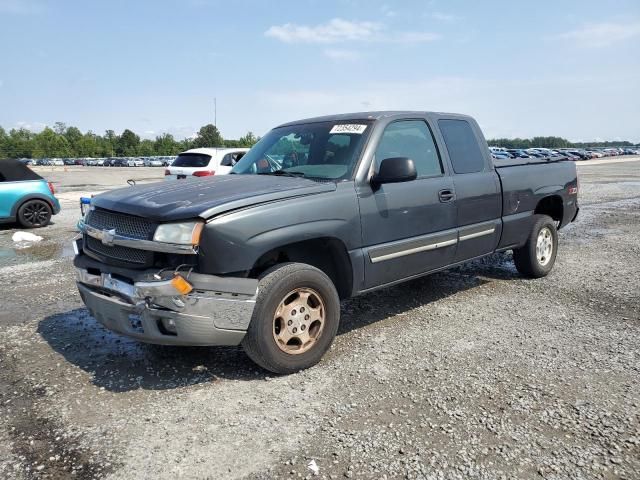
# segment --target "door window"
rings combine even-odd
[[[418,177],[441,175],[443,171],[438,152],[431,132],[427,124],[421,120],[396,121],[388,125],[383,133],[375,153],[376,164],[378,168],[383,159],[398,157],[407,157],[414,161]]]
[[[242,157],[247,152],[231,152],[233,153],[229,153],[224,156],[221,162],[221,166],[230,167],[235,166],[235,165]]]
[[[438,123],[444,139],[455,174],[462,174],[480,172],[484,170],[485,162],[484,158],[480,149],[478,141],[472,130],[470,124],[466,121],[462,120],[440,119]]]

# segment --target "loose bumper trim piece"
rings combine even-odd
[[[82,298],[92,315],[108,329],[148,343],[175,345],[238,345],[245,334],[252,316],[257,292],[257,281],[253,279],[226,278],[209,275],[198,274],[198,281],[194,283],[194,290],[187,295],[180,295],[168,279],[128,283],[107,273],[95,274],[81,268],[76,268],[78,287]],[[211,285],[223,287],[217,290],[205,290],[197,287],[207,287]]]

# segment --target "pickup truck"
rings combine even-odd
[[[495,166],[479,126],[470,116],[425,112],[368,112],[320,117],[284,124],[268,132],[225,176],[141,185],[107,192],[92,198],[90,208],[78,225],[83,236],[74,243],[79,292],[90,313],[107,328],[145,342],[170,345],[242,345],[249,357],[263,368],[278,373],[290,373],[315,365],[329,348],[339,327],[340,300],[413,279],[500,251],[513,250],[514,265],[522,275],[535,278],[549,274],[558,253],[558,229],[573,221],[578,213],[578,181],[574,162],[536,158],[499,160]]]

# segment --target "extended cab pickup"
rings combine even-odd
[[[146,342],[175,345],[242,345],[252,360],[272,372],[290,373],[316,364],[330,346],[339,326],[340,300],[402,282],[499,251],[513,250],[516,269],[527,277],[544,277],[552,269],[558,249],[557,230],[576,219],[578,183],[574,162],[538,159],[493,160],[478,124],[469,116],[424,112],[369,112],[315,118],[284,124],[270,131],[235,165],[230,175],[191,181],[155,183],[111,191],[92,198],[90,210],[78,224],[83,237],[75,242],[79,292],[91,313],[109,329]]]

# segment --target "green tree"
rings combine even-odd
[[[118,138],[114,131],[115,130],[106,130],[101,142],[101,156],[115,156],[116,146],[117,140]]]
[[[55,131],[48,127],[46,127],[43,131],[37,134],[34,139],[35,143],[33,150],[33,155],[37,157],[47,157],[51,158],[62,157],[66,157],[70,155],[70,149],[69,144],[65,137],[56,133]]]
[[[154,143],[154,151],[156,155],[166,156],[167,155],[173,155],[179,153],[180,147],[172,135],[168,133],[165,133],[159,136],[156,136]]]
[[[0,159],[6,158],[8,157],[7,144],[9,137],[5,130],[5,129],[0,126]]]
[[[194,147],[220,147],[224,146],[224,141],[217,127],[212,124],[208,124],[200,128],[198,134],[193,143]]]
[[[82,139],[83,139],[83,135],[81,131],[76,127],[68,127],[64,133],[64,137],[69,144],[70,148],[70,155],[74,157],[78,156],[79,144]]]
[[[8,138],[5,142],[5,149],[8,158],[32,158],[32,155],[34,147],[34,134],[28,130],[23,128],[15,129],[10,130]]]
[[[143,156],[153,156],[154,154],[154,145],[153,141],[148,139],[143,139],[138,146],[137,150],[137,154]]]
[[[63,122],[58,121],[54,123],[53,130],[56,134],[60,135],[64,135],[65,131],[66,133],[67,128],[66,124]]]
[[[126,128],[121,135],[117,137],[115,150],[118,155],[123,156],[132,156],[137,154],[137,150],[140,143],[140,137],[130,130]]]
[[[72,155],[75,157],[94,157],[102,154],[100,149],[99,138],[97,135],[90,131],[82,136],[80,140],[76,144],[76,150]]]
[[[259,137],[256,137],[253,132],[250,131],[245,135],[239,138],[239,146],[244,147],[251,147],[256,143],[259,141]]]

